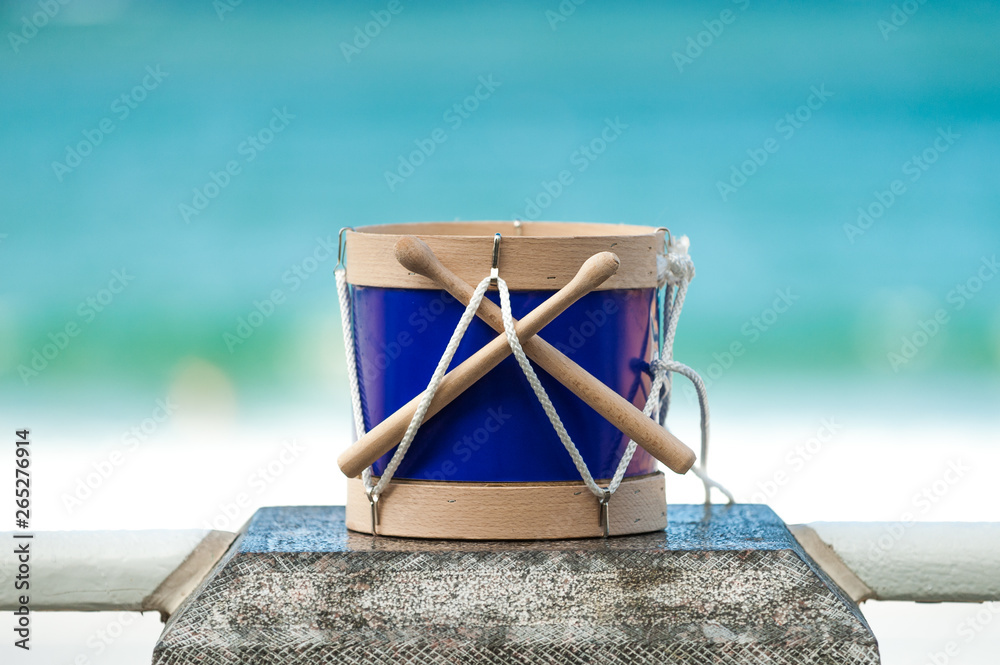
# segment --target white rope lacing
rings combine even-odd
[[[688,253],[689,241],[686,236],[670,236],[666,255],[658,255],[658,292],[656,301],[657,319],[658,355],[650,364],[649,370],[654,379],[648,400],[659,404],[657,421],[664,427],[669,408],[672,383],[670,373],[675,372],[684,376],[692,382],[698,398],[700,413],[701,447],[699,459],[701,464],[693,467],[691,471],[703,481],[706,505],[711,503],[711,488],[716,488],[726,496],[730,504],[736,503],[732,493],[709,476],[707,472],[710,426],[710,415],[705,384],[695,370],[673,359],[673,348],[679,317],[682,310],[689,284],[695,274],[695,267]],[[662,395],[657,399],[658,387],[662,387]]]
[[[491,277],[486,277],[480,282],[454,331],[442,356],[421,398],[402,439],[377,483],[373,486],[371,482],[371,468],[367,468],[362,477],[370,502],[376,502],[392,478],[404,458],[424,419],[432,401],[459,345],[480,304],[491,281]]]
[[[356,356],[353,328],[353,309],[348,285],[346,279],[346,270],[340,266],[335,272],[342,322],[342,328],[345,345],[346,365],[348,369],[348,377],[356,437],[360,439],[366,432],[363,415],[357,371]]]
[[[378,482],[373,485],[371,467],[365,468],[362,478],[365,490],[373,506],[396,472],[425,417],[428,409],[454,355],[491,282],[495,279],[499,290],[504,331],[513,355],[585,484],[606,509],[609,498],[619,487],[638,444],[631,439],[606,489],[598,486],[566,429],[526,355],[518,338],[512,314],[508,285],[496,274],[483,278],[477,287],[450,339],[401,441]],[[671,238],[667,254],[658,256],[657,332],[658,352],[648,368],[652,378],[650,393],[643,412],[664,426],[669,405],[672,371],[692,380],[698,397],[701,416],[701,465],[691,469],[704,483],[706,504],[711,503],[711,488],[718,488],[732,504],[736,501],[730,492],[707,475],[707,463],[710,419],[705,384],[692,368],[672,359],[672,349],[678,321],[689,282],[694,277],[694,265],[687,253],[687,237]],[[344,268],[339,265],[335,272],[339,297],[355,428],[358,438],[366,433],[361,403],[353,330],[353,309]]]
[[[356,439],[366,434],[358,376],[353,327],[353,307],[348,284],[346,278],[346,272],[341,261],[335,272],[341,315],[342,327],[345,344],[345,355],[352,406]],[[370,497],[371,483],[371,469],[369,465],[362,473],[363,484]]]
[[[500,294],[502,315],[506,337],[519,366],[527,379],[560,440],[565,447],[588,489],[599,499],[604,499],[608,495],[594,480],[582,457],[562,422],[556,410],[529,361],[518,338],[512,317],[509,290],[505,281],[498,277],[497,282]],[[624,458],[623,463],[619,465],[622,475],[628,463]],[[609,485],[607,492],[613,493],[617,486],[613,488]]]

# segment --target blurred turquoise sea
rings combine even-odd
[[[655,225],[689,237],[697,270],[679,326],[674,356],[706,376],[713,415],[712,474],[743,500],[769,503],[788,523],[821,520],[1000,520],[995,497],[1000,441],[1000,5],[934,0],[793,3],[764,0],[653,3],[570,0],[535,2],[342,2],[9,0],[0,8],[0,428],[33,430],[33,529],[239,527],[259,505],[343,503],[346,484],[334,461],[352,435],[331,245],[341,227],[416,221],[542,219]],[[886,665],[927,662],[977,609],[954,605],[866,604]],[[40,615],[39,662],[146,663],[160,625],[149,616],[103,653],[91,651],[89,636],[110,627],[107,617]],[[697,404],[680,377],[668,424],[683,441],[698,442]],[[1000,635],[996,620],[951,663],[995,663]],[[669,476],[668,504],[702,500],[697,480]],[[241,324],[279,290],[283,298],[251,335],[236,343]],[[968,471],[929,502],[919,500],[955,467]]]
[[[342,226],[423,220],[536,218],[663,225],[690,237],[697,270],[675,355],[703,372],[732,341],[752,341],[745,326],[786,289],[798,299],[739,359],[731,375],[867,376],[919,381],[929,371],[994,375],[1000,362],[1000,280],[987,284],[958,312],[946,298],[1000,247],[1000,49],[998,8],[990,3],[928,3],[890,32],[892,5],[880,3],[587,3],[556,21],[557,3],[405,4],[363,49],[353,44],[380,4],[134,3],[71,3],[27,41],[10,43],[35,4],[7,3],[3,23],[0,226],[0,384],[5,401],[63,390],[65,399],[100,399],[102,389],[161,390],[188,358],[201,358],[220,369],[242,394],[266,393],[270,400],[342,389],[332,260],[308,277],[265,326],[232,353],[222,338],[274,288],[292,289],[288,272]],[[947,308],[951,320],[914,358],[894,368],[890,356],[939,308]],[[55,333],[76,320],[83,331],[38,376],[19,373]],[[386,177],[438,127],[447,139],[392,190]],[[78,312],[122,268],[135,279],[89,323]],[[233,159],[241,169],[204,210],[184,215],[196,196]],[[627,128],[582,170],[578,150],[598,136],[609,118]],[[913,181],[905,165],[933,146],[941,130],[958,137]],[[867,229],[857,226],[860,211],[887,195],[898,178],[906,189]],[[287,127],[259,150],[244,142],[268,126],[275,109],[288,112]],[[732,170],[763,150],[769,138],[777,148],[738,189]],[[497,84],[466,118],[452,109],[480,87],[480,76]],[[574,181],[543,210],[537,196],[566,169]],[[69,153],[88,133],[103,138],[77,165]],[[827,97],[802,114],[816,88]],[[155,88],[131,98],[144,79]]]

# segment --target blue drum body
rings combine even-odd
[[[460,396],[423,424],[394,477],[400,479],[482,482],[580,481],[580,476],[514,358],[510,356]],[[365,425],[369,430],[424,390],[465,308],[445,291],[356,286],[352,290],[357,366]],[[655,288],[596,290],[580,299],[541,331],[540,336],[641,410],[645,404],[650,384],[644,370],[651,355],[650,322]],[[537,365],[535,370],[594,478],[605,479],[612,477],[629,439]],[[472,321],[452,362],[454,368],[497,336],[493,329],[477,318]],[[522,318],[551,295],[552,291],[511,291],[513,316]],[[657,461],[639,447],[628,468],[627,477],[654,473]],[[374,475],[381,475],[391,457],[392,451],[374,464]],[[486,295],[499,304],[497,291]]]

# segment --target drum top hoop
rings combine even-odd
[[[394,245],[402,235],[416,235],[427,243],[442,262],[466,282],[474,285],[489,274],[492,260],[494,234],[499,232],[504,236],[500,260],[500,274],[512,290],[557,290],[570,281],[587,258],[600,251],[612,251],[620,257],[621,269],[601,286],[600,290],[646,288],[655,288],[657,284],[657,256],[664,252],[665,229],[646,226],[565,222],[482,221],[478,222],[438,222],[368,226],[345,233],[347,281],[355,286],[439,290],[438,286],[425,277],[411,274],[395,260]]]

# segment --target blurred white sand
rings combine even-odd
[[[771,393],[734,385],[718,387],[714,410],[711,474],[745,500],[762,496],[789,523],[825,520],[899,520],[908,514],[918,520],[942,521],[961,520],[1000,521],[994,486],[1000,458],[997,436],[1000,414],[975,405],[975,398],[948,401],[935,410],[920,401],[940,398],[892,395],[891,407],[880,406],[881,389],[830,390],[823,399],[804,398],[785,385],[783,405]],[[24,416],[34,424],[35,529],[217,528],[235,530],[261,505],[344,503],[345,482],[334,460],[350,439],[347,401],[318,416],[314,408],[226,417],[217,421],[170,418],[134,449],[122,443],[121,434],[148,417],[148,409],[124,420],[88,424],[83,437],[76,417],[60,419],[51,413]],[[963,665],[995,663],[1000,644],[1000,605],[995,614],[978,605],[922,605],[899,603],[870,603],[862,607],[881,644],[884,665],[933,663],[931,656],[956,642],[945,662]],[[159,628],[156,616],[145,616],[124,627],[115,614],[40,614],[36,615],[35,662],[104,665],[147,662]],[[696,411],[683,395],[678,395],[670,421],[675,432],[691,445],[698,442]],[[676,477],[668,472],[668,503],[700,502],[703,491],[694,477]],[[945,488],[939,481],[951,462],[969,467],[966,477]],[[121,634],[98,652],[97,631],[110,629]],[[972,619],[979,626],[970,642],[961,622]],[[992,385],[974,394],[992,400]],[[77,492],[82,483],[90,493]]]

